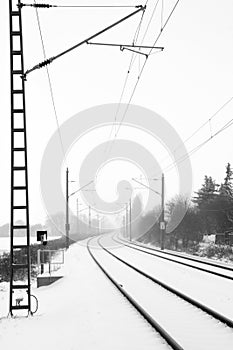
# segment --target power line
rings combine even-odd
[[[164,169],[164,172],[167,172],[171,170],[175,167],[180,163],[181,163],[191,156],[204,146],[206,144],[222,132],[228,128],[232,125],[233,125],[233,118],[230,120],[214,134],[210,137],[194,148],[189,152],[180,157],[178,160],[173,162]]]
[[[186,143],[191,139],[201,130],[217,116],[233,99],[233,96],[232,96],[219,108],[218,109],[213,115],[209,118],[188,137],[175,148],[172,152],[174,154],[182,145]],[[165,156],[167,157],[163,158],[161,162],[164,162],[167,158],[168,160],[169,156]],[[211,133],[211,137],[212,136],[212,132],[210,129]]]
[[[48,80],[50,92],[53,108],[56,121],[57,128],[60,142],[64,160],[66,160],[66,157],[63,143],[62,138],[58,116],[56,107],[55,102],[54,95],[53,91],[52,84],[48,67],[46,65],[46,69]],[[40,35],[43,53],[44,58],[46,61],[46,54],[44,42],[42,32],[39,16],[38,10],[36,7],[36,14],[38,27]],[[35,5],[36,4],[36,0],[34,0]]]
[[[111,137],[114,127],[116,126],[117,118],[120,108],[121,103],[125,90],[131,70],[135,53],[132,53],[130,60],[129,66],[127,70],[126,76],[124,82],[120,97],[117,107],[112,125],[108,139],[109,141]],[[137,41],[140,31],[144,15],[145,11],[143,11],[139,24],[135,32],[133,40],[133,44],[137,43]],[[111,150],[111,145],[109,151],[108,149],[108,145],[107,145],[105,149],[105,153],[107,150],[110,152]],[[146,1],[145,7],[147,6],[148,0]]]
[[[108,140],[110,140],[114,127],[115,125],[116,127],[117,117],[120,109],[120,105],[126,88],[131,69],[134,64],[136,55],[135,53],[132,53],[130,61],[129,68],[128,68],[120,98],[114,119]],[[141,46],[143,42],[148,31],[150,25],[153,18],[159,2],[161,0],[157,0],[151,15],[142,39],[141,42]],[[133,41],[133,43],[136,43],[138,39],[143,19],[144,15],[144,10],[137,30],[136,31]],[[112,142],[109,149],[109,153],[111,150],[115,141],[115,139],[119,130],[116,129],[113,141]],[[105,151],[108,150],[108,144],[105,150]],[[148,0],[147,0],[145,6],[146,8],[148,1]],[[133,88],[135,92],[137,86]],[[131,98],[128,103],[128,104],[131,102]],[[139,76],[140,74],[140,69],[139,71]]]
[[[112,124],[112,126],[108,140],[110,140],[114,127],[115,125],[116,127],[117,117],[120,109],[120,105],[125,91],[130,73],[135,61],[136,56],[137,56],[134,51],[131,56],[129,67],[127,71],[121,94],[117,109],[115,114],[114,121]],[[142,46],[142,44],[148,31],[150,25],[155,13],[158,4],[160,0],[157,0],[153,10],[149,21],[140,44],[140,45],[137,46]],[[136,43],[138,39],[140,32],[141,27],[145,11],[143,11],[142,16],[134,37],[133,42],[134,43]],[[116,137],[116,133],[115,131],[114,139],[111,145],[110,146],[109,153],[111,150]],[[147,0],[145,4],[145,8],[147,5],[149,0]],[[107,144],[105,151],[107,150],[109,146]],[[139,75],[140,73],[140,66],[139,68]]]
[[[139,82],[146,65],[147,61],[147,57],[142,67],[135,85],[133,89],[132,93],[128,102],[125,110],[116,132],[115,137],[116,138],[118,134],[122,124],[125,118],[130,104],[134,95]],[[153,46],[155,46],[161,35],[163,31],[167,25],[178,4],[180,0],[177,0],[170,13],[159,33],[155,40],[153,44]],[[152,49],[150,49],[149,56],[152,51]]]
[[[158,1],[156,2],[150,18],[145,31],[142,38],[141,42],[141,46],[142,45],[145,39],[147,33],[151,24],[153,18],[156,12],[157,7],[160,0],[156,0]],[[135,62],[135,59],[134,60]]]

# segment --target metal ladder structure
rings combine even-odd
[[[14,310],[27,310],[31,315],[30,274],[30,236],[29,213],[28,186],[27,148],[26,127],[25,98],[25,82],[23,78],[24,70],[23,43],[21,12],[21,4],[20,0],[9,0],[10,47],[11,101],[11,193],[10,236],[11,240],[10,247],[10,286],[9,311],[12,316]],[[14,294],[15,290],[19,290],[26,295],[25,302],[21,304],[22,299],[14,301]],[[22,270],[27,277],[25,281],[19,284],[15,282],[15,278],[18,272]],[[24,239],[24,244],[15,244],[16,232],[20,232]]]

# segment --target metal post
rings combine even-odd
[[[160,232],[161,250],[165,249],[164,248],[165,232],[164,212],[164,175],[162,172],[162,177],[161,194],[161,210],[160,227]]]
[[[123,237],[126,237],[126,234],[125,229],[126,231],[125,222],[125,216],[123,216],[122,223],[122,233]]]
[[[66,249],[70,248],[69,247],[69,216],[69,171],[67,167],[66,172],[66,222],[65,226],[66,232]]]
[[[99,230],[101,234],[102,226],[102,222],[103,218],[104,217],[100,218],[99,225]]]
[[[51,278],[51,251],[49,251],[49,274]]]
[[[126,207],[125,208],[126,212],[125,217],[125,234],[127,239],[128,235],[128,203],[126,203]]]
[[[78,197],[76,202],[77,204],[77,233],[79,233],[79,204]]]
[[[89,206],[89,231],[91,227],[91,206]]]
[[[129,206],[129,239],[131,242],[132,238],[132,202],[130,197]]]
[[[97,214],[97,230],[98,236],[100,233],[100,225],[99,214]]]

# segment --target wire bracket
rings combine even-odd
[[[130,51],[134,53],[140,54],[146,57],[147,59],[149,55],[143,52],[131,49],[127,47],[121,46],[120,45],[120,49],[123,53],[124,50]]]
[[[107,43],[101,43],[86,41],[87,44],[91,45],[104,46],[119,47],[121,51],[127,50],[132,52],[146,56],[147,59],[149,56],[149,54],[145,53],[140,51],[140,49],[156,49],[162,51],[164,50],[164,47],[151,46],[147,45],[134,45],[136,44],[131,45],[125,44]],[[135,50],[135,48],[139,48],[139,50]]]

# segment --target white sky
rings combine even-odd
[[[150,57],[132,102],[153,110],[166,119],[176,130],[184,140],[189,136],[214,113],[225,102],[232,96],[233,79],[233,48],[232,44],[233,30],[233,2],[229,0],[181,0],[172,18],[157,44],[165,47],[165,51]],[[107,48],[85,45],[57,60],[49,67],[53,86],[56,105],[60,124],[83,109],[106,103],[117,103],[121,93],[131,54],[118,48]],[[56,127],[45,68],[31,73],[26,84],[27,118],[31,223],[43,220],[45,215],[40,195],[40,163],[45,147]],[[129,13],[134,9],[40,9],[40,16],[46,51],[48,57],[55,55]],[[0,1],[0,42],[1,52],[0,61],[2,69],[0,82],[1,124],[0,150],[1,154],[0,209],[0,224],[9,221],[10,204],[10,133],[9,50],[8,1]],[[206,145],[191,158],[193,170],[193,187],[195,191],[201,184],[205,174],[212,175],[219,183],[224,178],[226,162],[233,163],[231,127]],[[41,45],[34,9],[24,7],[23,12],[25,67],[27,69],[43,60]],[[95,41],[130,43],[140,18],[140,14],[100,37]],[[51,0],[47,3],[66,4],[140,4],[140,2],[122,0],[112,1]],[[213,133],[232,118],[233,101],[213,120],[212,127]],[[160,19],[160,11],[154,19],[143,44],[152,44]],[[186,146],[190,150],[211,135],[208,127],[193,138]],[[139,59],[137,56],[131,80],[122,102],[127,102],[138,73]],[[76,176],[79,164],[86,148],[82,146],[82,152],[75,153],[76,161],[69,164],[70,174]],[[176,192],[173,175],[165,172],[168,198]],[[150,17],[155,1],[149,0],[144,22],[142,28],[143,33]],[[164,15],[165,19],[174,4],[175,0],[164,0],[165,8]],[[122,179],[129,177],[129,167],[121,166]],[[96,146],[94,139],[90,134],[89,140],[82,141],[91,148]],[[150,148],[154,144],[146,140],[143,144]],[[132,131],[130,138],[141,138]],[[100,142],[106,141],[109,133],[105,132],[105,136]],[[115,190],[113,185],[112,197],[114,200]],[[121,132],[124,137],[124,127]]]

